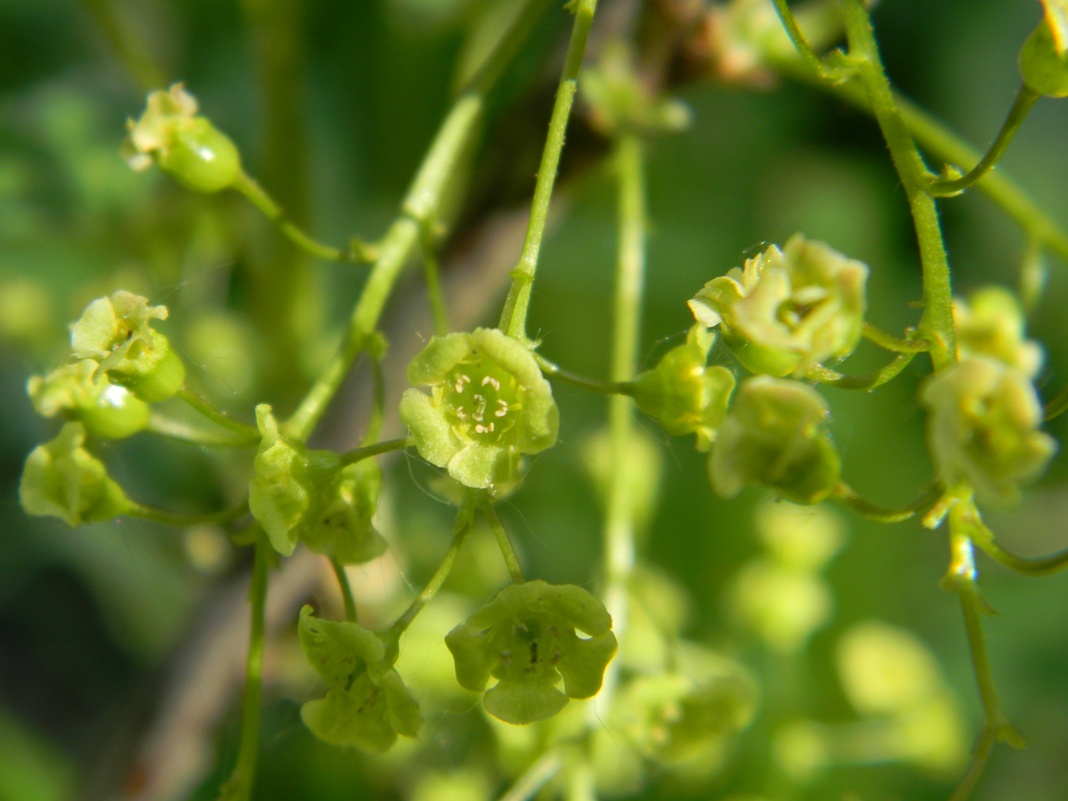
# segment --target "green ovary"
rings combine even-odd
[[[522,391],[512,375],[483,362],[462,362],[446,375],[443,398],[447,417],[457,435],[466,440],[473,440],[486,444],[501,444],[514,426],[522,410]]]

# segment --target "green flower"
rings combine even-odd
[[[1054,98],[1068,97],[1068,53],[1063,42],[1058,43],[1050,23],[1050,17],[1046,16],[1038,25],[1025,42],[1018,55],[1018,68],[1025,85],[1036,93]]]
[[[678,100],[654,96],[647,83],[642,81],[634,68],[632,53],[619,41],[604,46],[597,66],[583,70],[579,84],[582,94],[592,108],[591,123],[597,130],[609,136],[629,132],[647,135],[680,131],[688,126],[691,116],[688,108]]]
[[[990,286],[975,292],[968,302],[955,297],[953,305],[953,313],[957,336],[957,350],[960,359],[987,356],[1019,370],[1029,378],[1034,378],[1040,368],[1043,357],[1041,346],[1036,342],[1025,337],[1025,319],[1016,296],[1002,287]]]
[[[150,408],[124,387],[112,384],[104,376],[96,375],[97,363],[89,358],[72,364],[65,365],[44,376],[31,376],[27,387],[28,393],[38,414],[50,418],[61,414],[80,421],[93,433],[106,438],[124,438],[144,429],[149,424]]]
[[[826,423],[829,412],[825,401],[812,387],[797,381],[758,376],[742,382],[736,400],[719,432],[709,462],[709,474],[713,486],[720,495],[730,498],[750,484],[762,484],[776,491],[785,498],[799,504],[813,504],[825,498],[837,483],[840,472],[840,460],[826,430]]]
[[[844,358],[852,352],[861,338],[866,305],[865,290],[868,268],[863,263],[850,259],[822,243],[806,241],[801,235],[794,235],[781,250],[774,245],[724,276],[712,280],[688,303],[698,322],[709,328],[720,327],[723,338],[742,364],[754,373],[801,376],[820,362]]]
[[[415,737],[420,723],[419,708],[388,657],[384,643],[376,634],[352,622],[328,621],[313,617],[311,607],[306,606],[301,610],[298,631],[301,648],[309,662],[327,685],[326,697],[304,703],[301,712],[302,720],[315,736],[327,743],[378,753],[388,750],[400,735]]]
[[[24,511],[30,515],[59,517],[72,527],[85,523],[108,520],[130,511],[133,505],[118,484],[107,475],[106,466],[84,449],[85,427],[77,421],[65,424],[56,439],[37,447],[31,452],[25,464],[19,487],[19,499]]]
[[[92,359],[98,363],[97,371],[106,375],[113,384],[125,387],[141,400],[150,403],[165,400],[176,394],[184,383],[185,369],[166,337],[151,327],[151,320],[167,318],[168,312],[165,306],[149,306],[146,298],[121,290],[108,297],[98,298],[89,304],[78,321],[71,325],[72,356],[77,360]]]
[[[409,383],[430,387],[430,395],[412,387],[404,392],[400,404],[400,417],[409,428],[421,456],[431,463],[447,469],[449,475],[467,487],[503,491],[518,479],[523,454],[536,454],[554,445],[558,430],[558,411],[550,388],[528,347],[496,329],[478,329],[470,333],[456,333],[434,338],[408,366]]]
[[[550,585],[540,580],[509,585],[446,636],[446,643],[454,658],[457,680],[463,688],[482,693],[492,676],[498,682],[483,695],[486,712],[510,724],[526,724],[552,717],[566,705],[569,698],[588,698],[600,691],[604,671],[617,648],[610,615],[601,602],[584,589],[573,585]],[[556,686],[563,680],[563,691]]]
[[[291,555],[299,540],[312,550],[335,558],[343,564],[357,564],[367,562],[385,552],[387,545],[372,523],[381,482],[381,472],[377,465],[367,460],[343,467],[339,454],[330,451],[310,449],[282,435],[268,405],[262,404],[255,409],[262,438],[254,463],[254,474],[250,487],[249,503],[252,514],[263,527],[276,551],[283,555]]]
[[[971,486],[981,501],[1002,504],[1015,502],[1019,496],[1019,485],[1034,480],[1043,472],[1056,450],[1056,440],[1038,429],[1043,420],[1042,408],[1027,375],[991,358],[976,357],[961,361],[937,372],[926,381],[921,390],[921,402],[928,410],[927,440],[939,478],[948,487]]]
[[[671,350],[663,357],[655,369],[643,372],[634,379],[634,398],[639,409],[660,422],[669,433],[674,435],[697,434],[697,450],[707,451],[726,415],[728,402],[735,385],[734,375],[724,367],[707,365],[707,355],[715,339],[715,335],[702,325],[695,325],[689,331],[686,343]]]
[[[129,120],[127,124],[129,135],[123,143],[123,155],[134,170],[141,171],[154,164],[190,189],[208,193],[219,191],[232,185],[241,172],[239,153],[231,140],[215,128],[207,118],[197,115],[198,105],[194,96],[187,92],[181,83],[176,83],[167,91],[157,90],[148,95],[146,110],[138,121]]]

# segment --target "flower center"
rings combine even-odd
[[[459,363],[446,377],[445,407],[447,416],[455,431],[463,438],[488,443],[499,443],[504,435],[513,428],[521,410],[521,389],[512,375],[491,364],[480,361]]]

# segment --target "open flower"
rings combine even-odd
[[[555,444],[558,430],[558,411],[549,386],[528,347],[496,329],[477,329],[470,333],[456,333],[434,338],[408,366],[409,383],[430,387],[430,395],[413,387],[405,391],[400,402],[400,417],[409,428],[421,456],[431,463],[447,469],[449,475],[467,487],[502,491],[518,479],[522,455],[539,453]]]
[[[377,635],[353,622],[327,621],[313,616],[311,607],[306,606],[301,610],[298,632],[301,648],[309,662],[328,686],[326,697],[305,703],[301,710],[302,720],[314,735],[325,742],[376,753],[384,752],[393,745],[399,735],[415,737],[420,721],[419,708],[388,657],[385,645]]]
[[[794,235],[781,250],[773,245],[725,275],[711,281],[688,303],[698,322],[710,328],[720,327],[723,338],[742,364],[754,373],[801,376],[820,362],[844,358],[852,352],[861,338],[866,305],[865,292],[868,267],[841,254],[823,243],[806,241],[801,235]]]
[[[129,134],[123,145],[123,154],[132,169],[140,171],[154,164],[189,188],[203,192],[215,192],[230,186],[241,172],[239,153],[231,140],[216,129],[208,119],[197,114],[198,106],[196,99],[179,82],[166,91],[158,90],[149,94],[145,111],[137,121],[128,121]]]
[[[1043,472],[1056,450],[1056,440],[1038,430],[1043,420],[1042,407],[1026,374],[994,359],[976,357],[963,360],[937,372],[927,379],[921,390],[920,401],[928,410],[927,440],[940,480],[949,488],[965,485],[972,487],[981,501],[1004,504],[1013,502],[1019,498],[1019,486],[1035,479]]]
[[[1043,354],[1040,344],[1025,337],[1025,316],[1015,295],[1003,287],[989,286],[976,291],[968,300],[953,298],[953,313],[957,336],[958,355],[962,360],[978,356],[990,357],[1019,370],[1029,379],[1033,379],[1041,366]]]
[[[466,689],[482,693],[492,676],[498,682],[483,695],[486,711],[507,723],[526,724],[552,717],[566,705],[569,698],[588,698],[600,691],[604,670],[617,649],[610,616],[603,604],[587,591],[575,585],[550,585],[540,579],[509,585],[446,636],[446,644],[454,656],[457,680]],[[563,691],[556,686],[563,681]]]

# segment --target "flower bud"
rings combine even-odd
[[[968,301],[954,298],[953,313],[957,336],[957,349],[960,360],[984,356],[992,358],[1020,371],[1030,379],[1036,375],[1044,358],[1041,347],[1037,342],[1025,338],[1025,319],[1017,297],[1002,287],[990,286],[975,292]]]
[[[78,321],[71,325],[72,354],[77,360],[91,359],[99,363],[97,371],[106,375],[112,383],[126,388],[144,402],[151,403],[168,399],[180,391],[185,379],[184,366],[165,336],[151,328],[151,319],[167,319],[168,312],[165,306],[149,306],[146,298],[121,290],[108,297],[98,298],[89,304]]]
[[[695,325],[689,331],[686,343],[669,351],[654,369],[639,374],[634,381],[634,398],[639,409],[660,422],[669,433],[674,435],[697,434],[697,450],[708,451],[718,429],[726,415],[728,402],[735,385],[734,376],[726,368],[706,365],[708,353],[714,341],[714,335],[703,326]]]
[[[85,427],[77,421],[66,424],[55,439],[37,447],[31,452],[25,464],[19,487],[19,498],[23,509],[29,515],[59,517],[72,527],[85,523],[105,521],[125,513],[133,507],[120,486],[107,475],[106,466],[84,449]]]
[[[455,660],[457,681],[466,689],[482,693],[491,677],[499,681],[484,694],[485,711],[507,723],[526,724],[552,717],[566,705],[569,698],[588,698],[599,692],[605,668],[617,649],[610,616],[601,602],[584,589],[573,585],[550,585],[540,579],[506,586],[491,600],[448,634],[445,641]],[[563,690],[556,688],[562,680]]]
[[[152,163],[192,190],[208,193],[216,192],[231,186],[241,172],[240,157],[236,147],[228,137],[217,130],[207,118],[197,115],[198,105],[194,96],[187,92],[181,83],[176,83],[167,91],[158,90],[149,94],[146,109],[138,121],[128,120],[129,137],[123,142],[123,155],[132,168],[139,171],[148,168]]]
[[[400,735],[416,737],[420,721],[419,707],[388,658],[386,647],[377,635],[353,622],[329,621],[313,617],[311,607],[306,606],[301,610],[298,632],[301,648],[309,662],[328,686],[325,698],[307,702],[302,707],[301,716],[306,726],[322,741],[375,753],[387,751]]]
[[[1044,18],[1025,41],[1018,55],[1018,68],[1025,85],[1032,91],[1042,95],[1054,98],[1062,98],[1068,96],[1068,51],[1063,48],[1058,49],[1048,19]]]
[[[549,386],[528,347],[496,329],[478,329],[470,333],[456,333],[434,338],[407,368],[410,384],[430,387],[430,395],[412,387],[404,392],[400,404],[400,418],[407,425],[422,458],[447,470],[449,475],[467,487],[503,492],[519,478],[522,454],[536,454],[555,444],[558,430],[558,411]]]
[[[150,413],[149,406],[132,394],[127,388],[112,384],[103,376],[94,376],[97,370],[97,363],[89,358],[72,364],[65,365],[44,376],[32,376],[28,383],[28,393],[38,414],[50,418],[62,414],[70,418],[80,420],[90,432],[102,437],[116,439],[127,437],[144,429],[148,424]]]
[[[949,488],[964,486],[973,488],[981,501],[1002,504],[1014,503],[1019,497],[1019,485],[1032,481],[1043,472],[1058,447],[1054,438],[1038,430],[1043,420],[1041,405],[1031,384],[1025,374],[991,358],[977,357],[963,360],[933,374],[921,388],[920,400],[928,410],[927,433],[928,445],[941,482]]]
[[[712,280],[688,303],[698,322],[709,328],[719,326],[724,340],[749,371],[777,376],[801,376],[820,362],[844,358],[854,350],[862,335],[866,305],[865,290],[868,268],[863,263],[850,259],[822,243],[806,241],[799,233],[789,240],[782,251],[774,245],[723,276]]]
[[[837,483],[840,472],[840,459],[825,428],[829,411],[825,401],[812,387],[797,381],[758,376],[742,383],[736,400],[719,432],[709,460],[709,474],[713,487],[723,497],[732,497],[749,484],[763,484],[796,504],[813,504],[825,498]]]

